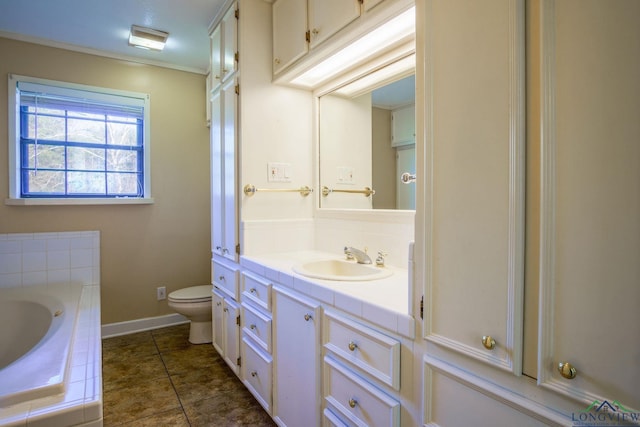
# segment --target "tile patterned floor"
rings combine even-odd
[[[220,357],[210,344],[192,345],[188,342],[189,325],[185,324],[103,340],[103,405],[105,426],[221,426],[225,427],[240,426],[276,426],[272,420]]]

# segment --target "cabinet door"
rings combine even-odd
[[[426,338],[431,342],[516,374],[521,375],[524,213],[524,125],[523,121],[524,53],[523,2],[516,0],[435,0],[428,3],[426,62],[430,65],[426,80],[425,149],[427,160],[424,180],[426,219],[424,226],[427,252],[424,268],[426,291],[424,299]]]
[[[374,7],[379,4],[385,0],[363,0],[363,8],[365,13],[372,9]]]
[[[309,0],[308,4],[309,10],[308,16],[309,20],[310,40],[310,47],[313,48],[340,30],[360,16],[360,3],[356,0]]]
[[[212,323],[213,338],[212,342],[213,346],[220,355],[224,358],[224,333],[225,329],[224,324],[224,297],[216,290],[214,289],[212,299]]]
[[[222,81],[225,81],[232,76],[237,69],[236,54],[237,50],[237,22],[236,13],[237,7],[235,2],[229,9],[223,18],[221,25],[223,33],[222,38],[222,42],[223,46],[222,51]]]
[[[640,309],[640,120],[640,27],[637,22],[640,15],[640,2],[631,0],[616,2],[564,0],[542,3],[542,104],[540,230],[540,278],[541,296],[538,382],[547,387],[578,399],[586,408],[595,401],[617,404],[633,412],[640,412]],[[567,368],[564,377],[558,369],[560,363],[573,365],[575,378]]]
[[[392,111],[392,140],[391,145],[394,147],[411,144],[415,144],[415,106],[411,105],[406,107],[396,109]]]
[[[222,79],[222,33],[221,27],[219,24],[213,31],[210,36],[211,50],[211,82],[212,86],[211,89],[214,90],[218,88]]]
[[[211,97],[210,149],[211,185],[211,238],[212,252],[222,256],[222,249],[224,245],[223,232],[224,232],[223,223],[224,210],[222,208],[224,200],[223,193],[223,166],[222,162],[223,158],[222,145],[222,100],[220,91],[215,91]]]
[[[320,318],[321,308],[317,302],[296,295],[285,289],[274,288],[274,305],[273,312],[275,328],[274,335],[274,388],[274,415],[278,424],[292,427],[301,426],[318,426],[320,419]]]
[[[276,74],[307,53],[308,49],[308,44],[306,39],[307,23],[307,0],[278,0],[272,5],[273,39],[273,73]]]
[[[223,166],[223,201],[222,206],[215,207],[218,210],[223,210],[223,236],[222,255],[226,258],[237,263],[238,257],[236,250],[238,238],[237,215],[238,217],[237,198],[237,169],[236,165],[237,143],[237,96],[236,92],[237,78],[233,78],[223,84],[222,89],[223,127],[222,131],[223,137],[223,156],[222,160]]]
[[[240,322],[238,305],[231,299],[225,298],[223,303],[224,309],[223,308],[224,339],[224,360],[237,375],[239,371],[240,355],[240,347],[239,343],[240,337]]]

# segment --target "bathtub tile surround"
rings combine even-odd
[[[187,426],[275,426],[272,420],[209,344],[192,345],[188,342],[189,324],[174,326],[110,338],[103,340],[104,426],[117,425],[155,426],[162,425]]]
[[[56,426],[81,425],[89,427],[102,425],[102,388],[100,314],[100,239],[98,231],[78,232],[0,234],[0,290],[15,291],[20,288],[31,294],[37,290],[54,295],[55,290],[65,283],[78,283],[82,285],[79,302],[71,303],[78,307],[74,317],[75,325],[72,329],[70,357],[62,388],[54,394],[43,397],[36,396],[31,400],[0,406],[0,426]],[[24,357],[33,357],[38,350],[37,345],[32,352],[27,353]],[[50,336],[59,339],[59,329]],[[72,312],[65,309],[66,314]],[[50,347],[41,346],[45,350]],[[0,386],[0,394],[4,391]]]
[[[22,233],[0,234],[0,288],[70,282],[79,282],[86,285],[92,284],[99,285],[100,270],[99,231],[84,231],[82,232],[35,233]]]

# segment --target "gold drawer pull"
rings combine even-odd
[[[490,336],[483,336],[482,339],[482,343],[485,348],[489,350],[493,350],[495,348],[496,344],[495,340]]]
[[[222,275],[218,277],[219,281],[224,282],[226,282],[226,279],[224,275]]]
[[[349,401],[349,405],[351,408],[355,408],[358,402],[357,401],[355,398],[351,398]]]
[[[251,371],[251,373],[250,373],[252,377],[257,377],[258,375],[259,374],[255,371]]]
[[[256,329],[256,325],[255,324],[251,324],[250,327],[251,330],[255,330]]]
[[[577,372],[576,368],[571,365],[570,363],[566,362],[567,363],[560,362],[558,365],[558,370],[564,378],[571,379],[575,378],[577,374]]]
[[[358,348],[358,346],[355,342],[351,341],[350,341],[348,345],[349,350],[353,352],[354,351]]]
[[[249,292],[252,294],[256,294],[257,292],[256,288],[251,288]]]
[[[307,314],[304,315],[304,320],[307,321],[311,320],[312,318],[312,316],[311,315],[307,313]]]

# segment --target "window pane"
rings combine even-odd
[[[64,147],[39,144],[40,145],[30,144],[28,146],[28,161],[27,168],[34,168],[57,169],[65,169],[65,152]]]
[[[30,171],[28,174],[28,182],[24,191],[32,193],[43,193],[51,195],[60,194],[64,194],[65,188],[64,184],[65,176],[65,172],[49,171]]]
[[[104,195],[106,191],[105,173],[79,172],[69,172],[67,177],[68,185],[68,195],[79,194],[100,194]]]
[[[122,116],[118,115],[108,115],[107,118],[108,121],[123,122],[128,123],[137,124],[138,120],[140,120],[136,117],[132,117],[123,115]]]
[[[138,155],[137,151],[123,150],[119,150],[109,149],[107,152],[107,170],[112,171],[121,171],[136,172],[138,167]]]
[[[105,121],[97,121],[77,119],[68,119],[68,141],[73,142],[100,143],[105,143]]]
[[[29,115],[28,130],[28,135],[24,136],[26,138],[44,140],[54,140],[65,141],[65,120],[63,117],[37,116],[37,136],[36,133],[36,116],[32,115]]]
[[[68,170],[105,170],[105,150],[97,148],[75,147],[68,147]]]
[[[117,145],[134,146],[138,145],[137,130],[137,124],[113,123],[107,123],[108,139],[107,144]]]
[[[138,174],[130,174],[108,173],[108,194],[113,195],[137,195],[142,193],[141,184],[138,183]],[[138,191],[139,187],[141,191]]]

